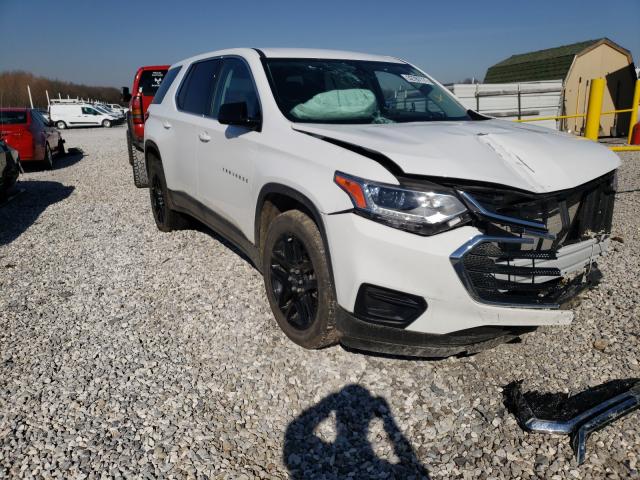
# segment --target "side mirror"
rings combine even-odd
[[[260,119],[248,118],[248,110],[246,102],[236,102],[234,103],[228,103],[221,105],[218,115],[218,120],[221,124],[241,126],[249,128],[255,128],[261,125]]]
[[[123,102],[127,102],[127,103],[131,100],[131,96],[132,97],[128,87],[122,87],[122,95],[121,93],[122,100]]]

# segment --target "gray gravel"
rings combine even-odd
[[[427,472],[431,478],[631,478],[640,476],[640,414],[631,415],[592,436],[585,465],[576,466],[567,437],[524,433],[502,405],[502,386],[522,378],[525,388],[552,392],[575,392],[614,379],[640,376],[638,360],[640,323],[640,154],[624,154],[619,193],[615,217],[613,251],[601,264],[606,280],[585,298],[571,327],[542,328],[513,343],[470,357],[431,361],[415,361],[351,353],[338,346],[321,351],[306,351],[292,344],[277,328],[264,295],[261,275],[209,232],[193,230],[161,234],[152,222],[147,191],[134,188],[126,156],[124,128],[64,131],[68,147],[81,147],[85,156],[71,155],[50,172],[32,171],[21,177],[20,187],[26,191],[0,210],[0,477],[78,478],[117,477],[280,478],[337,478],[354,471],[353,478],[405,478]]]

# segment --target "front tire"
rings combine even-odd
[[[58,142],[57,151],[57,155],[59,156],[63,156],[67,153],[66,152],[63,140],[61,138]]]
[[[107,119],[106,119],[102,121],[102,126],[106,128],[110,128],[111,126],[111,121]]]
[[[262,254],[262,266],[267,297],[278,324],[285,334],[295,343],[305,348],[312,349],[322,348],[336,343],[339,339],[339,334],[335,326],[337,305],[333,283],[329,269],[328,261],[323,241],[317,226],[311,218],[299,210],[291,210],[277,216],[269,225]]]
[[[151,205],[154,218],[157,228],[161,231],[168,232],[185,228],[188,224],[187,219],[180,213],[170,208],[168,201],[168,191],[162,165],[159,159],[150,154],[149,176],[150,178],[150,189],[149,187]]]

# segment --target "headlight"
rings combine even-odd
[[[373,182],[336,171],[334,178],[335,183],[349,195],[357,212],[389,226],[424,235],[432,235],[465,223],[469,219],[467,209],[454,193],[443,188],[439,191],[428,189],[421,190]]]

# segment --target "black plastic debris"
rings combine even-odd
[[[520,426],[527,431],[570,435],[572,444],[578,464],[583,464],[585,457],[587,439],[591,433],[640,408],[640,379],[634,378],[613,381],[594,387],[572,396],[562,393],[541,393],[536,391],[522,392],[522,381],[512,382],[503,389],[504,403],[509,412],[515,416]]]

